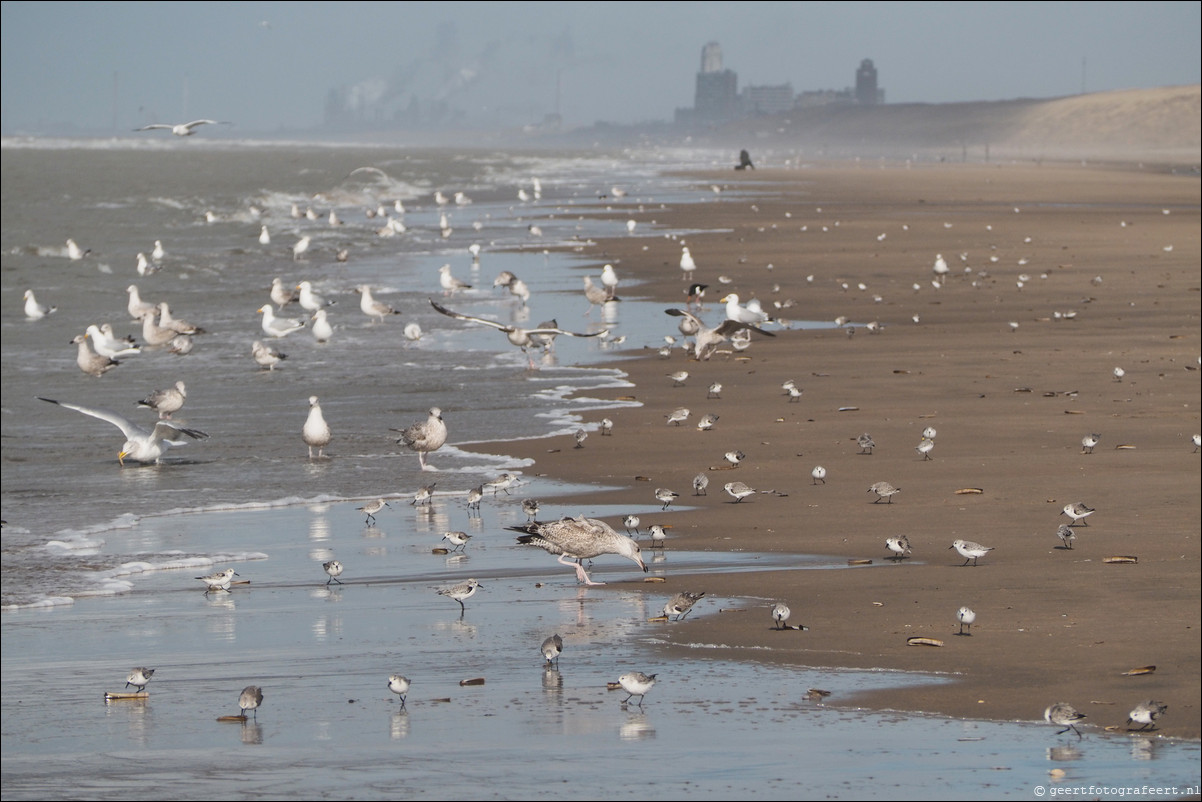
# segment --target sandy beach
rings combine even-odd
[[[708,362],[690,361],[678,347],[668,359],[649,348],[619,362],[637,388],[612,392],[643,404],[606,413],[614,422],[612,437],[591,436],[580,450],[569,439],[505,444],[506,451],[537,460],[528,473],[610,486],[604,503],[647,506],[660,486],[681,494],[672,508],[641,520],[670,525],[667,549],[811,553],[872,562],[849,570],[684,576],[646,587],[660,595],[684,589],[752,601],[747,608],[706,617],[667,637],[718,644],[723,657],[738,657],[770,642],[770,658],[801,666],[884,668],[953,674],[953,684],[841,697],[837,686],[828,702],[983,719],[1034,721],[1055,701],[1072,702],[1095,727],[1125,728],[1128,710],[1148,698],[1168,703],[1161,734],[1199,738],[1200,457],[1191,442],[1199,423],[1199,181],[1149,166],[864,164],[697,175],[698,192],[714,186],[713,200],[684,210],[650,209],[635,219],[694,232],[685,238],[698,265],[695,280],[709,284],[702,319],[717,326],[725,293],[796,304],[785,313],[791,320],[849,320],[855,328],[778,331],[738,355],[725,346]],[[640,283],[617,293],[685,307],[679,239],[600,241],[585,254]],[[1071,551],[1056,536],[1064,505],[1080,501],[1097,510],[1078,526]],[[768,608],[780,599],[810,631],[772,631]],[[973,567],[950,548],[957,538],[994,548]],[[893,563],[884,539],[907,535],[913,556]],[[735,479],[763,492],[736,504],[722,487]],[[959,637],[955,611],[964,604],[978,613],[970,636]],[[927,425],[938,429],[930,461],[915,450]],[[901,489],[888,504],[866,490],[880,480]],[[931,286],[937,253],[952,269],[941,289]],[[694,497],[691,480],[700,471],[710,475],[708,495]],[[693,413],[684,426],[667,425],[666,416],[681,405]],[[780,387],[790,378],[805,392],[794,403]],[[710,432],[694,425],[707,411],[720,417]],[[863,455],[855,438],[867,431],[877,446]],[[1083,453],[1082,436],[1102,434],[1094,453]],[[733,448],[747,455],[736,469],[722,458]],[[910,637],[937,639],[943,647],[910,647]],[[664,314],[663,334],[677,334],[677,319]],[[691,375],[678,387],[666,375],[682,368]],[[816,464],[828,470],[825,485],[810,478]],[[715,380],[723,385],[719,399],[706,396]]]

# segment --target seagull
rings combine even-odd
[[[323,563],[323,568],[329,577],[326,584],[327,586],[332,582],[336,582],[339,584],[344,584],[337,578],[343,571],[343,565],[338,560],[333,560]]]
[[[400,315],[399,311],[388,305],[373,298],[370,286],[366,284],[356,287],[356,292],[361,293],[360,306],[362,312],[370,317],[377,318],[382,322],[387,315]]]
[[[883,499],[888,499],[891,504],[891,497],[901,491],[887,482],[882,481],[875,483],[868,488],[868,492],[874,492],[878,497],[873,503],[878,503]]]
[[[964,566],[968,565],[970,559],[975,567],[980,556],[985,556],[988,552],[993,550],[993,547],[987,547],[974,542],[958,539],[953,542],[949,549],[955,548],[961,556],[965,556],[966,560]]]
[[[560,635],[555,634],[546,638],[542,643],[540,647],[540,651],[546,662],[546,666],[551,666],[553,662],[557,662],[560,655],[563,649],[563,641]]]
[[[166,389],[156,390],[145,398],[137,403],[138,407],[152,409],[159,413],[159,419],[169,419],[172,413],[179,411],[184,405],[187,393],[184,381],[177,381],[174,386]]]
[[[293,247],[293,257],[294,261],[300,261],[302,256],[309,248],[311,241],[311,236],[306,235],[297,241]]]
[[[960,631],[956,634],[971,636],[971,626],[976,621],[976,613],[970,608],[966,606],[961,606],[956,613],[956,617],[960,624]],[[963,632],[966,625],[970,631],[967,633]]]
[[[132,284],[127,287],[127,291],[129,298],[127,309],[132,319],[139,321],[148,314],[154,314],[158,311],[156,305],[142,301],[140,297],[138,288]]]
[[[165,329],[169,329],[177,334],[186,334],[190,335],[207,333],[204,329],[181,319],[173,318],[168,304],[165,302],[160,302],[158,306],[159,312],[159,326]]]
[[[98,354],[114,359],[119,357],[141,353],[141,347],[133,343],[132,338],[121,340],[112,335],[112,328],[110,324],[106,323],[98,327],[94,324],[87,327],[86,336],[91,339],[93,347]]]
[[[685,280],[691,280],[696,267],[695,262],[687,246],[682,246],[682,253],[680,259],[680,268],[682,272],[681,277]]]
[[[706,592],[695,593],[683,591],[676,594],[665,604],[664,611],[665,616],[668,617],[675,615],[677,621],[682,620],[691,610],[697,601],[705,596]]]
[[[494,281],[494,287],[506,287],[510,294],[520,299],[524,307],[530,299],[530,291],[525,283],[511,272],[507,270],[501,272]]]
[[[532,338],[536,335],[564,335],[576,337],[594,337],[608,334],[608,329],[591,333],[578,333],[565,330],[553,326],[530,329],[525,329],[451,311],[431,299],[430,303],[437,312],[446,316],[495,328],[505,333],[510,343],[519,348],[527,355],[529,367],[534,369],[534,363],[528,352],[529,347],[534,343]]]
[[[158,271],[159,267],[151,262],[143,252],[139,252],[136,257],[137,261],[136,268],[139,275],[144,276],[150,275]]]
[[[406,696],[411,684],[409,679],[399,674],[390,675],[388,686],[389,690],[396,694],[400,697],[401,707],[405,707],[406,701]]]
[[[707,328],[698,317],[685,310],[672,308],[664,310],[666,314],[682,318],[679,328],[686,335],[694,335],[693,357],[699,361],[705,361],[709,359],[720,344],[728,339],[737,332],[748,330],[761,334],[774,337],[775,334],[763,330],[750,323],[728,319],[715,328]]]
[[[309,396],[310,410],[306,421],[302,429],[302,437],[308,448],[310,460],[314,457],[313,449],[317,447],[317,458],[322,457],[324,448],[330,441],[332,436],[330,428],[324,418],[317,396]]]
[[[81,249],[75,242],[74,240],[70,238],[66,240],[66,245],[69,259],[73,261],[82,260],[87,254],[91,252],[91,249],[85,250]]]
[[[268,370],[273,370],[277,364],[287,358],[285,354],[257,340],[252,343],[252,355],[259,366]]]
[[[174,136],[184,137],[193,135],[197,127],[208,124],[233,124],[227,121],[219,121],[206,119],[202,119],[180,124],[150,124],[134,130],[138,132],[159,129],[169,130]]]
[[[141,693],[154,675],[155,669],[140,667],[132,669],[128,676],[126,687],[135,687],[138,693]]]
[[[257,722],[257,709],[261,704],[264,698],[260,686],[247,686],[241,693],[239,697],[239,707],[243,712],[241,717],[245,718],[245,711],[250,710],[254,711],[254,717]]]
[[[448,432],[439,407],[433,407],[429,409],[427,421],[415,423],[400,431],[401,435],[396,444],[402,444],[419,454],[419,462],[421,470],[427,470],[426,455],[441,448],[446,442]]]
[[[124,459],[128,458],[136,462],[144,463],[159,462],[167,447],[186,444],[183,435],[194,439],[207,439],[209,435],[198,430],[182,427],[165,420],[159,420],[153,428],[149,430],[116,413],[102,409],[87,407],[42,397],[38,399],[51,403],[109,422],[121,429],[126,438],[118,457],[120,463],[124,465]]]
[[[299,283],[296,288],[298,293],[297,298],[301,307],[312,313],[314,313],[334,303],[313,291],[311,281],[305,280]]]
[[[757,325],[772,321],[771,317],[762,311],[755,311],[750,302],[748,307],[740,306],[738,294],[732,293],[719,300],[726,305],[725,311],[727,319],[737,321],[744,324]]]
[[[585,314],[589,315],[593,306],[603,306],[610,301],[618,301],[619,299],[610,295],[605,288],[596,286],[588,275],[583,277],[584,294],[589,303],[589,307]]]
[[[1072,520],[1071,526],[1075,526],[1080,520],[1084,526],[1089,524],[1083,520],[1097,510],[1090,508],[1080,501],[1065,505],[1061,514],[1069,516]]]
[[[265,246],[270,244],[271,240],[269,231],[266,225],[261,225],[261,230],[258,239],[259,243]]]
[[[92,349],[88,341],[88,334],[76,336],[70,343],[78,345],[77,356],[77,363],[81,370],[90,375],[98,377],[120,364],[118,360],[99,354]]]
[[[574,567],[578,580],[588,585],[604,584],[590,579],[582,564],[585,559],[591,560],[603,554],[617,554],[633,561],[645,572],[649,569],[642,559],[639,545],[628,536],[618,533],[602,521],[581,516],[574,518],[563,518],[554,522],[533,523],[508,529],[525,533],[517,539],[519,544],[539,547],[551,554],[558,555],[557,562]]]
[[[458,290],[471,289],[472,285],[465,282],[455,277],[451,273],[451,264],[444,264],[439,268],[440,276],[440,284],[444,291],[444,296],[453,296]]]
[[[479,589],[483,587],[475,578],[470,578],[465,581],[452,586],[437,590],[438,595],[448,596],[458,602],[461,607],[461,618],[465,612],[464,600],[471,597]]]
[[[57,306],[47,306],[38,302],[32,289],[24,291],[24,311],[28,320],[37,320],[45,317],[57,311]]]
[[[891,553],[888,559],[897,560],[904,559],[906,555],[912,553],[912,550],[907,536],[903,535],[898,537],[891,537],[886,539],[886,544],[887,548]]]
[[[1072,729],[1081,739],[1081,734],[1074,724],[1087,717],[1083,714],[1079,713],[1071,704],[1060,702],[1047,707],[1044,714],[1045,721],[1057,726],[1065,726],[1055,734],[1060,735]]]
[[[277,318],[271,305],[264,305],[256,311],[262,315],[261,327],[265,334],[272,337],[281,338],[304,327],[305,321],[294,318]],[[149,343],[150,338],[146,337]]]
[[[616,300],[615,295],[616,287],[619,280],[612,264],[607,264],[602,267],[601,278],[602,285],[605,287],[609,300]]]
[[[290,290],[285,287],[281,277],[275,277],[272,282],[270,293],[271,300],[282,311],[284,307],[293,302],[298,300],[299,294],[294,290]]]
[[[333,332],[333,326],[328,322],[326,309],[318,309],[314,314],[312,320],[312,330],[314,338],[318,343],[326,343],[332,338]]]

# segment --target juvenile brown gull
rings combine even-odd
[[[557,556],[557,562],[574,567],[579,582],[589,585],[605,584],[592,581],[582,565],[582,560],[595,558],[603,554],[617,554],[633,561],[645,572],[649,569],[642,559],[639,545],[628,536],[618,533],[602,521],[581,516],[574,518],[563,518],[557,521],[532,523],[508,529],[526,533],[518,538],[519,544],[535,546]]]

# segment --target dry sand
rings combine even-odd
[[[795,330],[759,339],[741,356],[722,351],[705,364],[643,351],[620,363],[637,387],[612,393],[637,397],[643,406],[605,412],[615,423],[612,437],[591,436],[580,450],[569,439],[506,444],[506,450],[537,459],[533,473],[612,486],[604,502],[647,505],[656,486],[675,489],[694,510],[671,510],[642,520],[671,524],[669,549],[812,553],[873,560],[871,567],[673,577],[647,589],[665,596],[682,588],[748,604],[666,630],[674,640],[726,645],[723,656],[831,667],[869,667],[951,673],[954,684],[847,698],[834,686],[831,702],[998,720],[1036,720],[1053,701],[1070,701],[1096,726],[1120,726],[1134,705],[1151,697],[1169,703],[1163,734],[1199,738],[1200,465],[1189,438],[1199,431],[1199,180],[1147,169],[1045,165],[856,165],[697,176],[700,193],[714,183],[726,190],[688,208],[614,213],[672,229],[701,230],[686,238],[709,290],[704,318],[713,326],[724,314],[717,299],[730,290],[766,302],[795,298],[794,319],[881,321],[883,331]],[[599,242],[588,254],[643,284],[619,292],[684,306],[678,240],[639,237]],[[1062,506],[1079,500],[1097,509],[1069,551],[1057,547]],[[772,631],[767,607],[784,599],[810,631]],[[968,566],[949,546],[958,537],[995,547],[976,567]],[[737,505],[721,488],[733,479],[788,495],[756,495]],[[907,534],[915,555],[898,565],[887,561],[886,536]],[[902,489],[891,503],[874,504],[869,485],[883,479]],[[944,289],[932,288],[932,263],[941,252],[954,272]],[[955,611],[965,604],[978,613],[971,637],[958,637]],[[931,462],[914,451],[927,424],[939,430]],[[679,405],[693,410],[688,425],[668,427],[664,416]],[[691,479],[704,469],[712,479],[707,497],[692,497]],[[738,448],[748,456],[737,469],[721,470],[723,452]],[[879,444],[872,455],[860,455],[854,438],[865,431]],[[712,432],[697,431],[694,421],[708,411],[721,416]],[[1103,436],[1094,454],[1082,454],[1081,438],[1092,431]],[[805,392],[790,404],[780,385],[792,377]],[[939,639],[943,648],[907,646],[912,635]],[[819,463],[829,470],[826,485],[813,485],[809,471]],[[692,376],[676,388],[665,374],[683,368]],[[1112,555],[1134,555],[1137,564],[1106,564]],[[705,398],[712,381],[723,382],[721,399]],[[664,315],[664,334],[676,333],[676,319]],[[1147,665],[1156,671],[1136,676],[1123,673]]]

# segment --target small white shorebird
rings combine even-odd
[[[32,320],[36,320],[41,319],[57,311],[57,307],[44,305],[38,302],[32,289],[24,291],[24,311],[27,319]]]
[[[535,367],[533,359],[527,350],[535,343],[533,337],[540,335],[565,335],[575,337],[594,337],[608,335],[608,329],[590,333],[578,333],[565,330],[552,326],[541,326],[531,329],[526,329],[485,319],[454,312],[430,300],[431,306],[441,314],[457,319],[482,324],[499,330],[505,333],[510,343],[521,349],[528,359],[528,364],[531,369]]]
[[[709,476],[703,472],[696,475],[693,480],[694,495],[707,495],[707,490],[709,482]]]
[[[206,584],[206,596],[209,592],[216,591],[222,591],[229,592],[229,588],[232,582],[232,577],[239,575],[231,568],[210,575],[195,577]]]
[[[677,621],[682,620],[691,610],[696,603],[707,594],[704,592],[694,593],[686,591],[682,591],[674,595],[664,606],[664,616],[669,617],[675,615]]]
[[[130,672],[127,678],[126,688],[131,687],[135,687],[139,693],[142,692],[155,673],[155,669],[140,667],[136,667]]]
[[[366,517],[365,522],[366,526],[374,526],[376,522],[375,515],[389,505],[382,497],[355,509],[365,513]]]
[[[739,503],[745,498],[749,496],[754,495],[757,491],[744,483],[736,481],[727,483],[724,486],[725,491],[735,499],[735,503]]]
[[[875,448],[875,444],[871,437],[868,433],[864,433],[857,437],[857,443],[860,448],[860,454],[871,454],[873,449]]]
[[[781,629],[785,627],[785,623],[791,615],[791,610],[785,603],[776,603],[771,610],[771,616],[777,629]]]
[[[923,438],[915,450],[923,456],[924,461],[931,460],[930,454],[934,447],[934,441],[929,439]]]
[[[1065,505],[1061,514],[1066,515],[1072,519],[1070,526],[1076,526],[1080,521],[1080,525],[1085,526],[1089,524],[1084,519],[1096,511],[1094,508],[1089,508],[1082,502],[1076,502]]]
[[[965,557],[967,561],[962,565],[967,566],[970,560],[976,567],[978,559],[994,549],[994,547],[987,547],[977,543],[960,539],[957,539],[947,548],[956,550],[960,555]]]
[[[655,491],[655,498],[663,504],[661,510],[667,510],[671,504],[679,495],[679,494],[669,489],[663,488],[657,488]]]
[[[1127,724],[1141,724],[1140,732],[1150,728],[1155,729],[1156,722],[1167,710],[1167,704],[1154,700],[1149,700],[1139,704],[1130,711]]]
[[[183,427],[166,420],[159,420],[152,429],[147,429],[114,412],[97,408],[92,408],[42,397],[38,399],[106,421],[120,428],[126,439],[118,455],[119,462],[123,465],[125,459],[143,463],[158,463],[168,447],[186,444],[184,436],[200,440],[207,439],[209,435],[198,430]]]
[[[448,435],[448,431],[439,407],[433,407],[429,409],[426,421],[415,423],[400,431],[401,437],[396,441],[398,445],[403,444],[412,451],[416,451],[419,455],[420,470],[427,470],[426,455],[441,448],[445,443]]]
[[[1079,713],[1070,703],[1058,702],[1045,709],[1044,717],[1047,722],[1056,726],[1064,726],[1055,734],[1059,735],[1072,730],[1081,738],[1081,732],[1075,727],[1076,723],[1086,718],[1085,714]]]
[[[323,456],[324,447],[329,444],[332,437],[331,430],[324,418],[317,396],[309,396],[309,403],[310,409],[305,423],[302,429],[302,438],[308,447],[309,459],[314,458],[313,451],[316,447],[318,459]]]
[[[912,549],[906,535],[902,535],[898,537],[890,537],[886,539],[886,544],[887,548],[891,553],[887,559],[897,560],[904,559],[908,554],[912,553]]]
[[[1101,437],[1101,434],[1095,433],[1091,433],[1084,436],[1081,441],[1082,447],[1082,454],[1092,454]]]
[[[540,503],[538,499],[533,499],[530,498],[521,500],[521,507],[525,515],[527,515],[528,521],[536,521],[540,508]]]
[[[1056,533],[1062,542],[1064,549],[1069,550],[1073,548],[1072,544],[1076,537],[1075,532],[1070,524],[1060,524]]]
[[[555,634],[544,639],[540,647],[540,651],[546,662],[546,666],[550,667],[553,663],[557,663],[559,657],[563,650],[564,644],[560,635]]]
[[[626,705],[635,695],[640,697],[639,707],[642,707],[646,694],[652,688],[656,681],[657,674],[646,674],[642,672],[629,672],[620,676],[618,680],[623,690],[628,691],[628,696],[621,704]]]
[[[453,599],[459,603],[461,607],[461,618],[465,611],[465,607],[463,603],[466,599],[471,597],[479,588],[483,587],[475,578],[470,579],[452,586],[440,589],[436,592],[440,595],[447,596]]]
[[[257,310],[262,316],[261,327],[265,335],[276,338],[281,338],[304,327],[304,321],[292,318],[277,318],[271,305],[264,305]]]
[[[185,382],[177,381],[173,387],[154,391],[136,404],[140,408],[154,409],[158,414],[160,419],[170,419],[172,414],[182,409],[187,396]]]
[[[343,572],[343,566],[341,562],[337,560],[332,560],[327,562],[323,563],[323,568],[329,577],[326,584],[328,586],[331,582],[335,582],[339,584],[343,584],[338,578]]]
[[[687,408],[681,407],[674,410],[666,416],[668,425],[679,425],[688,419],[691,411]]]
[[[816,485],[820,481],[824,484],[826,483],[825,478],[826,480],[827,471],[824,466],[818,465],[820,466],[815,466],[811,472],[812,480],[812,484]]]
[[[460,531],[449,531],[444,533],[443,538],[452,544],[452,551],[457,550],[464,550],[471,536],[464,532]]]
[[[210,124],[224,124],[228,125],[233,124],[227,121],[219,121],[207,119],[202,119],[180,124],[150,124],[134,130],[138,132],[158,129],[169,130],[174,136],[184,137],[193,135],[199,126]]]
[[[406,696],[411,685],[410,680],[404,676],[399,674],[389,676],[388,689],[399,696],[402,709],[406,704]]]
[[[729,451],[724,454],[724,459],[730,464],[732,468],[736,468],[746,457],[745,453],[738,449]]]
[[[640,526],[641,520],[639,516],[632,514],[626,515],[623,521],[627,534],[630,535],[633,529],[633,536],[637,537],[640,533]]]
[[[415,493],[411,503],[412,506],[432,505],[432,497],[437,483],[431,483],[431,484],[423,486]]]
[[[891,505],[891,497],[901,491],[887,482],[881,481],[875,483],[868,488],[868,492],[872,492],[876,494],[877,498],[873,503],[878,503],[881,500],[886,498]]]
[[[720,416],[710,413],[706,413],[698,422],[697,429],[701,431],[708,431],[712,429],[719,417]]]
[[[688,371],[681,370],[665,375],[673,381],[673,386],[676,387],[682,386],[687,380],[690,375]]]
[[[956,634],[971,636],[971,627],[976,619],[976,613],[970,608],[966,606],[961,606],[956,613],[956,617],[960,624],[960,631]],[[966,633],[964,630],[967,625],[970,631]]]
[[[654,524],[649,527],[649,532],[651,539],[650,548],[664,548],[667,537],[666,528],[662,525]]]
[[[247,686],[241,693],[239,697],[239,707],[242,712],[242,717],[245,718],[245,712],[248,710],[253,711],[254,718],[257,722],[257,709],[262,703],[264,696],[261,687],[257,686]]]

